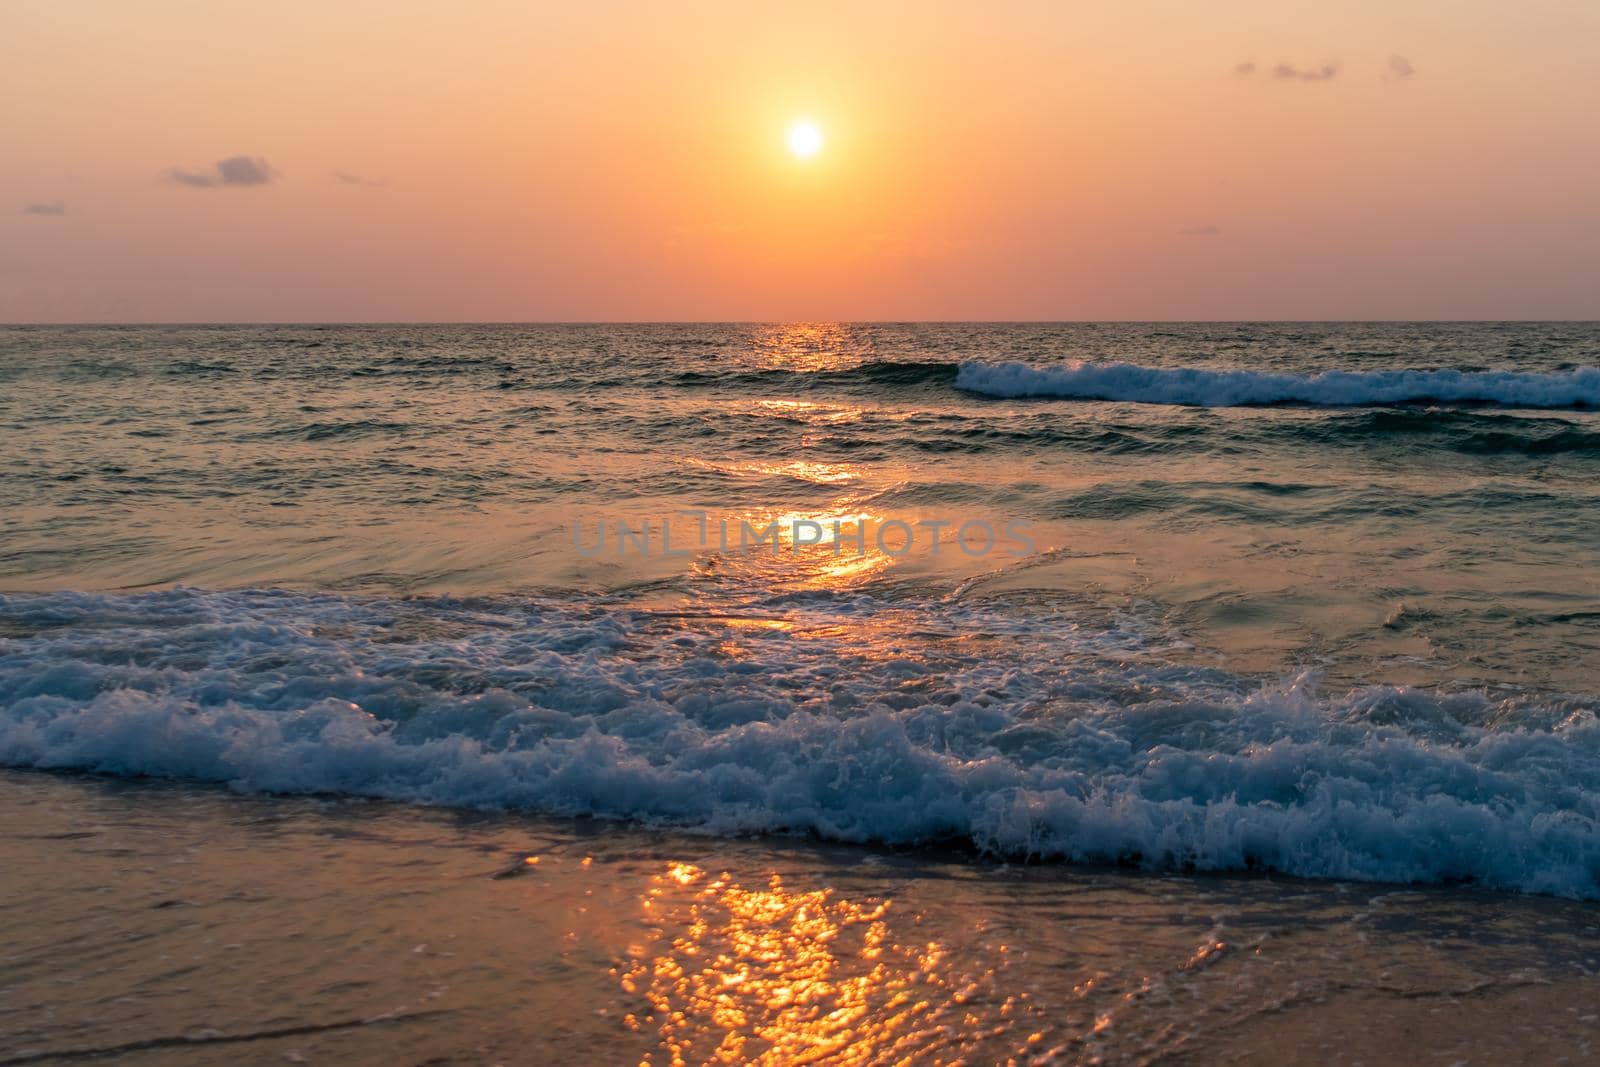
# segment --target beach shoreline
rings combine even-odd
[[[7,1010],[0,1065],[118,1056],[130,1062],[391,1062],[400,1048],[408,1062],[628,1061],[789,1060],[806,1055],[883,1063],[913,1053],[930,1062],[1419,1062],[1584,1060],[1600,1027],[1588,995],[1600,966],[1592,904],[1472,889],[1304,881],[1267,876],[1173,875],[1050,864],[1008,866],[945,850],[891,850],[779,838],[716,838],[608,822],[455,811],[348,798],[236,796],[218,787],[9,770],[0,773],[0,806],[16,815],[2,836]]]

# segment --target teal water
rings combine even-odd
[[[910,844],[954,840],[995,852],[1213,869],[1263,866],[1311,876],[1455,881],[1590,897],[1600,865],[1600,532],[1600,329],[1590,324],[799,325],[3,327],[0,342],[0,762],[223,781],[261,791],[354,793],[427,803],[605,815],[723,832],[800,831],[843,840]],[[743,552],[695,539],[684,554],[582,548],[601,530],[799,522],[906,526],[916,540],[899,554],[831,542]],[[973,552],[958,532],[968,523],[1026,531],[1027,552]]]

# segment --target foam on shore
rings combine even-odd
[[[352,794],[431,804],[615,817],[718,833],[799,831],[843,841],[905,844],[957,840],[1004,855],[1135,862],[1158,869],[1232,870],[1263,866],[1299,876],[1407,882],[1470,881],[1501,888],[1600,899],[1600,728],[1592,698],[1495,701],[1487,696],[1382,687],[1323,698],[1309,676],[1273,686],[1169,662],[1136,625],[1080,625],[1069,617],[1033,618],[996,606],[881,601],[841,595],[747,606],[763,624],[626,609],[583,600],[399,600],[270,591],[177,591],[127,596],[74,593],[0,597],[0,726],[0,764],[214,781],[245,791]]]

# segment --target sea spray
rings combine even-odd
[[[999,855],[1136,863],[1154,869],[1272,869],[1299,876],[1410,882],[1459,882],[1600,899],[1600,733],[1592,698],[1517,698],[1387,687],[1320,695],[1310,675],[1274,685],[1169,661],[1159,636],[1136,624],[1036,615],[1001,605],[879,600],[843,594],[746,605],[759,627],[583,600],[366,598],[267,591],[178,591],[129,596],[64,593],[0,599],[0,764],[214,781],[245,791],[352,794],[431,804],[615,817],[721,833],[804,832],[842,841],[911,844],[957,840]]]

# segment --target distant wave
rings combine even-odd
[[[933,384],[948,385],[956,378],[960,365],[954,362],[874,360],[844,367],[813,369],[786,367],[776,367],[753,370],[744,367],[717,371],[695,370],[681,372],[672,379],[673,384],[690,387],[738,384],[777,384],[802,387],[825,384],[851,384],[912,386]]]
[[[216,593],[179,590],[130,597],[66,593],[0,599],[0,764],[213,781],[251,792],[358,794],[420,803],[618,817],[721,833],[806,832],[837,840],[902,844],[961,841],[1001,855],[1135,863],[1158,869],[1273,869],[1300,876],[1405,882],[1456,882],[1600,899],[1600,724],[1589,699],[1495,701],[1483,695],[1378,687],[1323,699],[1308,678],[1266,689],[1221,671],[1180,667],[1162,658],[1135,626],[1077,626],[976,604],[883,604],[862,596],[761,605],[784,626],[734,629],[715,619],[614,608],[594,600],[391,600],[265,591]],[[874,625],[892,633],[948,631],[918,655],[882,655],[853,636]],[[964,631],[991,635],[979,651],[954,638]]]
[[[390,435],[402,433],[415,428],[411,424],[377,419],[361,419],[341,422],[313,422],[300,425],[286,426],[251,436],[264,439],[285,438],[314,442],[372,435]]]
[[[1545,414],[1534,415],[1458,410],[1436,410],[1413,408],[1380,408],[1327,417],[1309,424],[1284,427],[1275,434],[1270,427],[1267,435],[1277,439],[1300,438],[1327,444],[1353,444],[1365,447],[1380,441],[1407,448],[1424,439],[1428,448],[1442,448],[1474,456],[1518,455],[1538,458],[1564,456],[1589,458],[1600,457],[1600,432],[1567,418]]]
[[[954,382],[957,389],[1003,398],[1051,397],[1210,407],[1292,404],[1327,406],[1366,406],[1432,402],[1492,404],[1513,407],[1563,409],[1600,407],[1600,368],[1585,368],[1559,373],[1469,372],[1449,370],[1331,371],[1311,376],[1244,370],[1146,367],[1127,363],[1076,362],[1057,367],[1038,367],[1020,363],[964,362]]]

